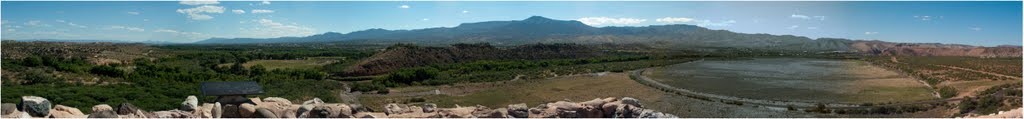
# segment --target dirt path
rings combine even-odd
[[[1004,77],[1013,79],[1020,80],[1023,78],[1021,77],[1005,75],[991,72],[989,72],[983,71],[971,69],[959,67],[953,66],[943,65],[929,64],[931,65],[943,67],[947,68],[956,69],[967,71],[975,72],[979,73],[988,74],[990,75]]]

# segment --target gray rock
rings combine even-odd
[[[106,104],[99,104],[101,105],[96,105],[93,107],[91,108],[92,112],[109,111],[113,111],[113,108],[110,106]]]
[[[238,105],[230,104],[222,104],[223,112],[221,116],[223,118],[237,118],[241,117]]]
[[[427,103],[423,104],[423,112],[430,113],[435,112],[437,107],[436,104],[430,103]]]
[[[302,106],[303,105],[316,105],[325,103],[320,99],[318,98],[316,98],[303,102]]]
[[[0,109],[2,109],[2,115],[8,115],[15,112],[18,112],[17,107],[17,105],[12,103],[3,103],[1,107],[0,105]]]
[[[109,110],[102,110],[98,112],[94,112],[87,117],[89,118],[118,118],[118,116],[115,111]]]
[[[316,106],[310,105],[301,105],[295,112],[295,117],[300,118],[308,118],[309,114],[308,116],[309,112]]]
[[[516,104],[508,105],[507,108],[509,115],[516,118],[527,118],[529,114],[529,109],[525,103],[518,103],[520,104]]]
[[[384,109],[385,109],[385,114],[390,115],[401,114],[411,112],[408,108],[408,106],[403,104],[399,104],[392,103],[388,104],[387,104]]]
[[[628,97],[623,97],[621,100],[623,104],[631,105],[637,107],[643,108],[643,106],[640,102],[640,101],[634,98]]]
[[[256,112],[256,108],[255,105],[248,103],[244,103],[240,105],[239,105],[238,109],[239,113],[239,116],[243,118],[252,118],[254,117]]]
[[[345,114],[341,114],[342,110],[342,106],[341,106],[337,104],[327,104],[323,105],[320,105],[316,106],[309,112],[309,116],[307,117],[314,118],[338,118]],[[346,105],[344,108],[348,108]]]
[[[31,116],[36,117],[45,117],[49,115],[49,111],[52,107],[51,102],[44,98],[35,96],[23,96],[21,102],[18,106],[20,111],[29,113]]]
[[[126,102],[119,105],[116,112],[119,115],[127,115],[136,113],[139,109],[139,108],[130,103],[128,103]]]
[[[185,101],[183,101],[180,108],[178,109],[185,111],[193,111],[198,108],[198,101],[197,97],[191,95],[187,97]]]
[[[257,108],[256,111],[257,115],[255,115],[259,118],[279,118],[274,112],[268,109],[264,108]]]
[[[219,102],[215,102],[212,110],[212,114],[213,118],[221,118],[223,114],[224,111],[220,103]]]

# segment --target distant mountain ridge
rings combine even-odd
[[[680,24],[670,25],[655,25],[639,27],[593,27],[574,20],[556,20],[539,16],[533,16],[522,20],[510,21],[491,21],[461,24],[455,27],[447,27],[404,30],[371,29],[346,33],[329,32],[310,36],[301,37],[261,38],[213,38],[196,42],[196,44],[236,44],[259,43],[297,43],[320,42],[345,42],[357,44],[379,44],[410,43],[428,45],[442,45],[462,43],[488,43],[496,45],[516,45],[540,43],[613,44],[645,44],[670,48],[711,48],[718,47],[797,51],[849,51],[880,55],[976,56],[1020,56],[1020,46],[1014,48],[998,47],[982,47],[951,44],[915,43],[899,43],[842,39],[838,38],[821,38],[813,39],[801,36],[785,35],[757,34],[738,33],[725,30],[713,30],[697,26]]]

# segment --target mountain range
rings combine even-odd
[[[836,38],[822,38],[812,39],[807,37],[788,35],[754,34],[738,33],[725,30],[714,30],[698,26],[681,24],[667,25],[657,25],[638,27],[593,27],[574,20],[556,20],[538,16],[533,16],[523,20],[511,21],[492,21],[461,24],[455,27],[448,28],[444,27],[409,30],[397,30],[371,29],[352,32],[347,34],[332,32],[303,37],[259,38],[213,38],[196,42],[196,44],[237,44],[260,43],[297,43],[320,42],[344,42],[356,44],[380,44],[409,43],[425,45],[441,45],[463,43],[488,43],[496,45],[516,45],[542,43],[613,44],[647,44],[655,47],[672,48],[743,48],[765,50],[807,51],[830,51],[857,52],[878,55],[950,56],[1009,57],[1021,57],[1021,46],[984,47],[954,44],[922,43],[898,43],[878,41],[855,40]]]
[[[721,47],[744,48],[773,49],[828,50],[847,50],[851,40],[825,38],[813,39],[798,36],[786,35],[754,34],[737,33],[724,30],[713,30],[697,26],[680,24],[672,25],[660,25],[641,27],[593,27],[574,20],[556,20],[538,16],[533,16],[523,20],[513,21],[492,21],[472,23],[465,23],[449,28],[432,28],[409,30],[396,30],[372,29],[353,32],[345,34],[332,32],[303,37],[259,38],[214,38],[196,42],[200,44],[233,44],[256,43],[290,43],[313,42],[327,42],[378,43],[411,43],[428,45],[466,43],[489,43],[497,45],[515,45],[539,43],[565,43],[598,44],[608,43],[621,44],[635,43],[665,45],[673,47]]]

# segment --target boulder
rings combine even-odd
[[[320,99],[318,98],[313,98],[313,99],[303,102],[302,105],[317,105],[325,103]]]
[[[508,118],[507,108],[489,109],[487,108],[479,105],[473,113],[474,117],[485,118]]]
[[[517,104],[507,105],[507,113],[511,116],[515,118],[527,118],[529,114],[529,110],[526,104],[525,103],[521,103]]]
[[[84,113],[82,113],[79,109],[62,105],[56,105],[54,108],[49,111],[51,115],[51,117],[58,118],[82,118],[86,117]]]
[[[546,107],[550,108],[545,111],[550,112],[557,112],[558,117],[567,118],[598,118],[603,117],[603,113],[602,113],[601,109],[594,107],[582,104],[564,101],[560,101],[553,103],[548,103]],[[604,100],[599,100],[602,101]]]
[[[199,105],[198,105],[199,103],[197,97],[191,95],[187,97],[185,101],[183,101],[179,109],[183,111],[193,111],[197,109]]]
[[[115,111],[111,110],[102,110],[91,113],[88,117],[89,118],[119,118]]]
[[[388,115],[388,118],[440,118],[444,117],[442,116],[438,113],[425,113],[419,112],[421,113],[408,113],[393,115]]]
[[[469,118],[474,117],[472,113],[476,111],[476,107],[455,107],[457,108],[441,109],[437,112],[445,118]]]
[[[21,102],[18,106],[20,111],[25,112],[32,116],[33,117],[44,117],[49,116],[49,111],[52,107],[51,102],[48,100],[44,98],[36,96],[23,96]]]
[[[222,104],[223,112],[221,115],[222,118],[239,118],[240,116],[239,106],[234,104]]]
[[[255,116],[258,118],[279,118],[274,112],[266,108],[257,108],[256,111],[257,115]]]
[[[23,115],[21,114],[28,114],[23,112],[22,112],[15,110],[13,110],[15,111],[7,114],[3,114],[0,118],[19,118]],[[31,118],[31,116],[26,116],[28,117],[24,117],[27,118]]]
[[[631,105],[637,107],[643,108],[643,107],[639,100],[635,99],[636,98],[627,97],[623,97],[621,100],[622,103],[625,104]]]
[[[96,105],[91,108],[91,111],[94,112],[109,111],[113,111],[113,108],[110,106],[106,104],[99,104],[101,105]]]
[[[240,117],[245,118],[251,118],[255,117],[256,109],[255,105],[248,103],[242,103],[238,108],[238,113]]]
[[[302,106],[298,105],[292,105],[290,106],[285,108],[285,110],[280,113],[275,113],[279,116],[281,116],[281,118],[297,118],[299,108],[302,108]]]
[[[400,114],[405,112],[404,105],[400,105],[395,103],[392,103],[385,105],[384,110],[385,108],[384,112],[385,114],[390,115]]]
[[[257,98],[249,98],[249,101],[253,103],[255,105],[257,105],[262,104],[262,100],[260,98],[256,97]]]
[[[423,104],[422,112],[428,113],[432,113],[435,112],[436,108],[437,108],[436,104],[430,103],[427,103]]]
[[[309,112],[316,106],[310,105],[303,105],[296,109],[295,113],[295,117],[300,118],[308,118],[309,116]]]
[[[156,116],[151,114],[149,115],[146,114],[148,113],[141,110],[136,110],[135,112],[129,113],[125,115],[119,115],[119,118],[141,118],[156,117]]]
[[[612,118],[637,118],[643,113],[644,109],[627,104],[623,104],[625,105],[620,106],[616,109]]]
[[[626,106],[626,104],[622,104],[621,101],[613,101],[615,102],[611,102],[603,104],[601,108],[603,111],[602,117],[610,118],[614,116],[616,112],[616,111],[619,107]]]
[[[221,118],[224,111],[220,103],[219,102],[215,102],[213,105],[213,107],[211,111],[212,117],[213,118]]]
[[[126,115],[133,114],[139,110],[140,110],[139,108],[130,103],[124,102],[126,103],[121,103],[118,107],[116,111],[117,114],[120,115]]]
[[[557,117],[558,113],[556,109],[555,111],[554,108],[550,108],[545,104],[541,104],[537,106],[529,109],[530,114],[529,115],[528,117],[531,118],[553,118]]]
[[[200,106],[195,110],[194,110],[192,114],[197,117],[202,118],[212,118],[213,116],[212,112],[213,114],[214,104],[212,103],[204,103]]]
[[[602,107],[603,105],[603,104],[607,103],[606,99],[602,99],[596,98],[596,99],[588,101],[582,102],[580,104],[585,106],[598,107]]]
[[[382,113],[366,112],[361,112],[354,114],[356,118],[384,118],[389,117],[386,114]]]
[[[311,110],[309,114],[310,114],[309,117],[314,118],[349,118],[353,117],[352,113],[352,109],[348,106],[344,104],[323,104],[315,107]]]
[[[288,104],[292,104],[291,101],[288,100],[283,98],[277,97],[267,97],[262,100],[262,102],[278,102]]]
[[[20,112],[16,109],[17,107],[17,105],[12,103],[2,103],[4,104],[0,105],[0,110],[2,110],[2,115],[7,115],[12,114],[16,112]]]
[[[196,118],[196,115],[193,115],[192,112],[185,111],[181,110],[172,110],[168,111],[159,111],[152,113],[156,116],[152,116],[151,118]]]

